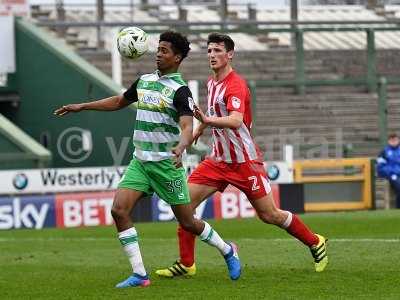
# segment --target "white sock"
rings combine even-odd
[[[118,237],[123,248],[131,264],[133,272],[138,274],[142,276],[146,276],[146,270],[145,270],[138,242],[138,236],[135,228],[133,227],[118,233]]]
[[[220,252],[224,255],[228,254],[231,250],[231,246],[224,241],[219,235],[207,222],[203,221],[205,225],[203,232],[199,235],[200,239],[204,242],[219,249]]]
[[[287,229],[290,225],[292,221],[293,216],[291,212],[287,211],[285,211],[289,214],[288,215],[286,219],[282,225],[281,226],[282,228]]]

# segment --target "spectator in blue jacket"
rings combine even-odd
[[[390,183],[396,194],[396,208],[400,208],[400,137],[396,134],[391,134],[388,139],[388,143],[377,158],[377,166],[378,176],[388,179]]]

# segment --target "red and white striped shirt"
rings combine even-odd
[[[230,111],[237,111],[243,114],[243,122],[239,129],[221,128],[212,127],[213,147],[212,155],[216,160],[228,163],[241,163],[258,159],[260,158],[260,152],[250,133],[252,124],[251,103],[251,96],[246,81],[239,76],[235,71],[231,71],[222,81],[216,81],[211,77],[207,81],[208,93],[208,109],[207,114],[210,116],[223,117],[228,116]]]

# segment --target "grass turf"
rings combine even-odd
[[[303,220],[312,228],[330,238],[328,249],[330,263],[324,273],[315,273],[311,256],[308,249],[292,238],[284,231],[254,219],[228,220],[210,222],[219,233],[226,239],[235,241],[239,246],[243,269],[241,278],[234,282],[229,279],[224,261],[216,250],[198,241],[196,254],[198,272],[194,278],[159,279],[153,272],[158,268],[167,266],[177,258],[176,223],[147,223],[137,224],[143,258],[152,281],[151,287],[145,288],[115,289],[114,285],[129,275],[130,267],[118,241],[113,227],[80,228],[74,229],[18,230],[0,232],[0,299],[284,299],[400,299],[400,210],[394,211],[372,211],[341,213],[319,213],[302,215]]]

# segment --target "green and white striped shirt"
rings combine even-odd
[[[185,115],[193,116],[193,102],[191,93],[180,73],[172,73],[161,76],[159,72],[157,71],[153,73],[142,75],[123,95],[128,101],[137,102],[137,111],[133,141],[135,148],[134,156],[140,160],[145,161],[159,161],[173,157],[173,155],[170,149],[178,144],[180,137],[179,117]]]

